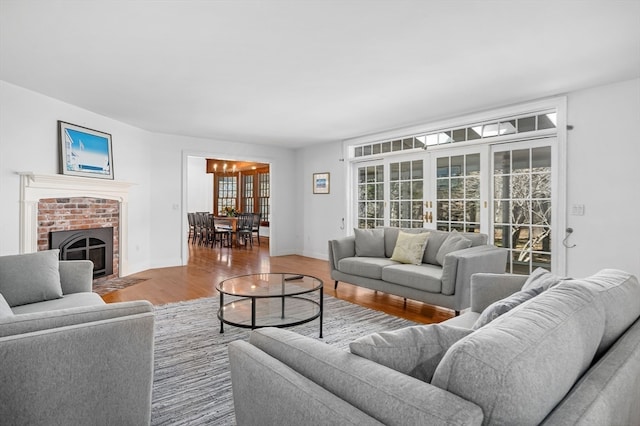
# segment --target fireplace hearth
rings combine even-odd
[[[105,227],[103,228],[82,229],[63,231],[53,231],[49,233],[50,238],[49,247],[52,249],[60,249],[60,260],[91,260],[94,264],[93,279],[113,274],[113,227]]]

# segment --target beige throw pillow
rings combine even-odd
[[[413,234],[399,231],[397,240],[391,259],[398,262],[407,264],[422,265],[422,258],[427,244],[429,233],[423,233]]]

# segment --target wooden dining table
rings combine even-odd
[[[214,220],[216,227],[225,227],[229,226],[234,233],[236,232],[237,228],[238,218],[236,217],[224,216],[216,216],[215,215]]]

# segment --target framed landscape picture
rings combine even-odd
[[[329,194],[330,184],[330,177],[329,173],[313,173],[313,194]]]
[[[114,179],[111,135],[106,133],[61,121],[58,121],[58,132],[60,159],[60,174],[107,179]]]

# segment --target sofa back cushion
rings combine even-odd
[[[59,298],[63,295],[61,286],[59,270],[59,249],[26,254],[4,256],[0,256],[0,292],[11,307],[26,304]]]
[[[482,406],[485,424],[539,424],[563,398],[591,364],[604,332],[605,315],[601,304],[597,302],[595,294],[579,282],[572,282],[551,289],[506,313],[453,345],[447,352],[435,371],[432,384]]]
[[[440,249],[449,236],[449,232],[437,230],[431,230],[430,232],[429,241],[423,259],[423,263],[427,263],[435,265],[440,265],[437,258]],[[467,232],[459,232],[459,235],[471,241],[471,247],[484,245],[488,242],[488,237],[486,234]]]
[[[604,334],[596,355],[597,359],[611,347],[616,340],[640,317],[640,285],[638,278],[627,272],[611,269],[604,269],[590,277],[578,281],[597,294],[597,300],[601,303],[605,313],[605,319]]]
[[[356,256],[367,257],[385,257],[384,231],[381,229],[362,229],[354,228],[355,242],[355,252]]]
[[[436,257],[442,245],[449,235],[449,232],[422,228],[405,228],[383,227],[384,231],[385,256],[390,258],[393,254],[399,230],[408,233],[417,233],[428,232],[429,234],[427,245],[424,252],[422,263],[427,263],[435,265],[439,265],[436,259]],[[487,234],[467,232],[458,233],[471,241],[471,247],[479,246],[487,244],[488,238]]]

